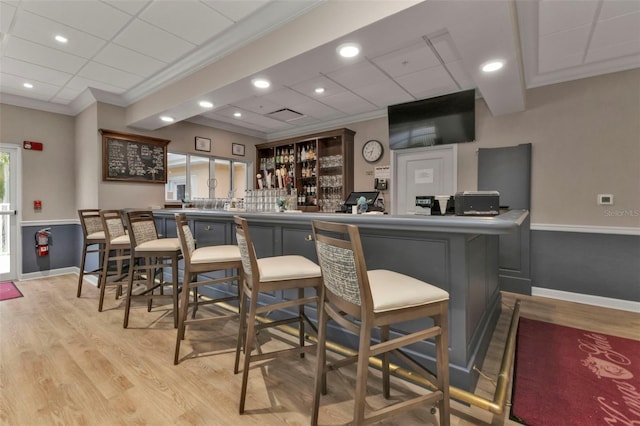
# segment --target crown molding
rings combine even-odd
[[[20,107],[55,113],[66,115],[75,116],[76,114],[69,106],[50,102],[27,98],[21,96],[9,94],[2,94],[0,97],[0,103]]]

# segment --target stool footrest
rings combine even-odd
[[[222,315],[213,317],[196,319],[184,320],[184,325],[190,325],[209,322],[222,319],[228,319],[237,318],[238,314],[231,314],[227,315]]]
[[[429,338],[437,336],[441,334],[441,329],[439,326],[435,326],[428,329],[399,337],[376,344],[371,346],[370,353],[371,356],[375,356],[398,348],[407,346]]]
[[[258,307],[256,309],[256,314],[284,309],[290,307],[298,306],[307,304],[315,302],[318,300],[317,296],[307,297],[307,298],[291,300]]]
[[[411,409],[419,405],[427,405],[434,404],[443,398],[443,393],[440,391],[435,391],[432,393],[416,397],[409,400],[397,403],[372,412],[369,416],[365,418],[365,424],[372,424],[389,417]]]
[[[308,346],[296,347],[263,353],[251,355],[249,355],[251,362],[263,360],[268,359],[272,359],[277,358],[282,355],[295,355],[308,352],[315,350],[317,345],[313,344]]]

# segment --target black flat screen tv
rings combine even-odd
[[[475,91],[474,89],[441,96],[405,103],[388,106],[389,142],[391,150],[467,142],[475,141]]]

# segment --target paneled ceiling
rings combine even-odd
[[[473,88],[496,116],[526,109],[526,89],[592,76],[640,67],[640,0],[497,0],[493,1],[313,0],[284,1],[262,0],[173,0],[152,1],[132,0],[18,1],[0,0],[0,102],[73,115],[97,100],[125,107],[128,126],[149,130],[169,125],[158,118],[162,115],[270,139],[327,128],[386,115],[386,106]],[[335,48],[346,41],[360,44],[362,54],[352,59],[339,58]],[[503,69],[492,74],[483,73],[480,66],[494,58],[505,62]],[[259,90],[250,84],[255,77],[268,78],[272,86]],[[202,108],[197,103],[205,99],[215,104],[212,108]],[[55,35],[65,36],[67,43],[56,42]]]

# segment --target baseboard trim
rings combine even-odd
[[[586,226],[580,225],[558,224],[552,224],[532,223],[529,228],[533,231],[550,231],[565,232],[588,233],[606,234],[625,235],[640,235],[640,228],[636,227],[623,227],[601,226]]]
[[[50,220],[36,220],[22,221],[20,224],[21,227],[42,226],[48,226],[71,225],[80,225],[79,219],[54,219]]]
[[[561,300],[586,304],[603,307],[634,312],[640,312],[640,302],[637,302],[591,295],[556,290],[537,287],[532,287],[532,296],[546,297]]]
[[[68,267],[66,268],[61,268],[57,269],[34,272],[30,273],[22,274],[19,281],[25,281],[56,276],[71,274],[79,275],[79,267]],[[89,275],[84,277],[84,281],[89,283],[97,287],[97,277],[93,275]]]

